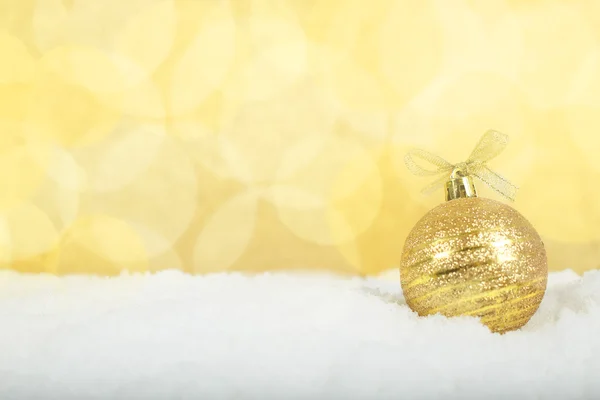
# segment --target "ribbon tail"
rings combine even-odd
[[[474,175],[495,191],[509,200],[514,201],[518,190],[517,186],[513,184],[505,178],[484,165],[478,170],[474,174]]]
[[[499,155],[506,147],[509,140],[507,135],[494,130],[488,130],[481,138],[469,157],[466,162],[469,163],[481,163],[483,164]]]
[[[428,185],[424,188],[422,189],[421,193],[425,195],[429,195],[431,194],[439,189],[444,187],[449,178],[448,177],[444,175]]]
[[[408,152],[404,158],[407,168],[414,174],[418,176],[426,176],[437,175],[443,172],[450,171],[452,170],[453,166],[452,164],[440,157],[426,151],[419,149],[413,149]],[[427,162],[437,167],[437,169],[429,169],[422,167],[416,160],[418,159]]]

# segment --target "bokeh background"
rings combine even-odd
[[[175,267],[191,273],[293,269],[316,269],[355,274],[374,274],[397,267],[404,239],[418,218],[444,199],[441,192],[428,197],[419,193],[430,181],[410,175],[402,163],[405,152],[416,145],[456,162],[464,160],[485,130],[492,128],[510,135],[511,145],[491,166],[522,188],[513,205],[537,227],[547,246],[551,271],[570,267],[580,273],[600,266],[600,1],[563,1],[235,0],[0,0],[0,266],[26,272],[117,274],[121,271],[153,271]],[[494,193],[479,185],[480,194],[497,199]]]

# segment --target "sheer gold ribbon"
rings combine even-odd
[[[453,164],[436,155],[421,149],[410,150],[405,157],[406,167],[414,174],[420,176],[434,176],[442,174],[444,175],[424,188],[423,193],[430,193],[444,186],[451,175],[474,176],[501,195],[510,200],[514,201],[518,187],[513,184],[506,179],[489,168],[486,163],[500,154],[506,147],[508,143],[508,136],[491,129],[484,134],[466,161],[457,164]],[[425,161],[437,168],[428,169],[418,164],[416,160]]]

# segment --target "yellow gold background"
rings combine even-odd
[[[419,146],[457,162],[465,158],[485,130],[493,128],[512,136],[508,150],[491,165],[522,188],[514,206],[538,228],[547,246],[550,270],[572,268],[579,272],[600,266],[600,1],[556,1],[230,0],[0,0],[0,262],[3,267],[30,272],[115,274],[124,269],[139,271],[179,268],[192,273],[310,268],[370,274],[398,266],[403,241],[417,219],[443,199],[442,193],[426,198],[419,191],[428,181],[408,175],[401,158],[409,147]],[[479,184],[482,195],[495,196]]]

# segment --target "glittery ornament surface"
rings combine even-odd
[[[442,314],[448,316],[467,315],[481,317],[481,321],[495,332],[503,332],[520,328],[528,321],[538,308],[545,292],[548,274],[546,253],[541,239],[531,224],[514,209],[500,202],[483,198],[462,198],[444,203],[427,213],[412,230],[405,243],[400,269],[401,282],[407,304],[420,315]]]

